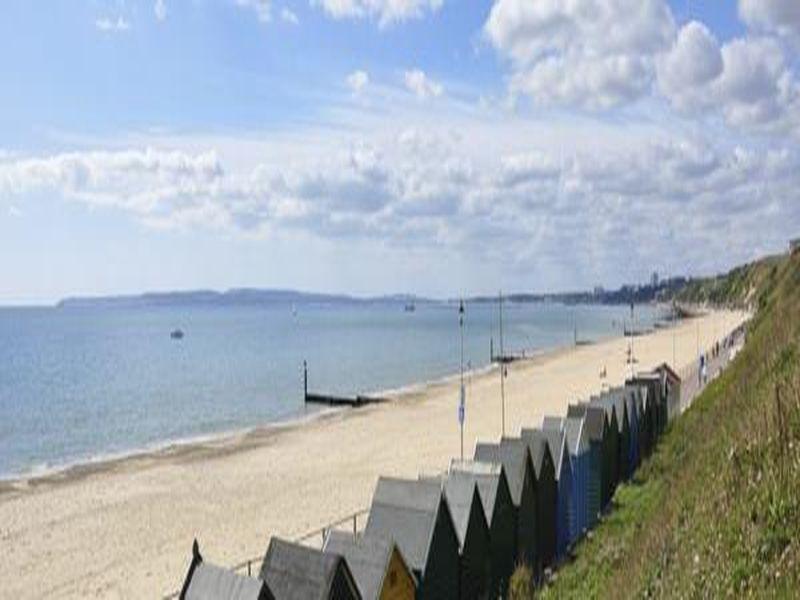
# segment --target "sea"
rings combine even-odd
[[[34,476],[81,464],[286,421],[308,418],[321,409],[303,402],[303,364],[307,363],[309,391],[344,395],[373,394],[433,381],[460,372],[462,339],[457,303],[418,302],[412,310],[402,303],[388,302],[307,304],[276,303],[260,306],[183,306],[0,308],[0,479]],[[629,306],[576,305],[503,302],[503,344],[505,353],[530,354],[614,336],[621,336],[631,319]],[[490,363],[490,346],[498,353],[500,333],[498,303],[466,303],[463,325],[463,367],[479,370]],[[661,316],[659,307],[647,305],[635,307],[634,327],[650,328]],[[170,334],[179,328],[185,336],[174,340]]]

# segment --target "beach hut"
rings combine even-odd
[[[265,581],[238,574],[232,571],[204,562],[195,539],[192,550],[192,560],[179,596],[180,600],[275,600]]]
[[[560,561],[566,554],[568,548],[572,541],[571,534],[575,527],[570,521],[574,514],[574,509],[572,505],[572,475],[571,464],[565,436],[563,429],[550,426],[549,428],[540,430],[546,439],[553,461],[557,493],[556,514],[556,558]],[[523,437],[530,436],[535,430],[522,429]]]
[[[433,481],[418,481],[381,477],[378,481],[373,497],[364,535],[393,539],[410,567],[417,581],[417,599],[458,597],[460,563],[458,538],[451,513],[439,482]]]
[[[554,461],[548,446],[547,439],[540,430],[523,430],[522,438],[528,445],[534,469],[537,504],[537,521],[539,525],[537,543],[538,554],[542,566],[549,566],[555,562],[557,537],[556,527],[557,509],[557,488]]]
[[[666,399],[667,409],[667,420],[670,422],[681,413],[681,378],[667,363],[663,363],[654,370],[662,376],[663,393]]]
[[[339,555],[322,551],[276,538],[272,538],[263,561],[259,578],[265,582],[277,600],[360,600],[361,597],[356,583],[345,559]]]
[[[459,541],[460,567],[460,599],[465,600],[472,600],[487,597],[489,588],[490,566],[490,551],[489,528],[475,480],[469,478],[449,475],[439,476],[455,526]]]
[[[322,552],[335,554],[344,557],[353,575],[361,596],[365,600],[414,600],[416,592],[416,581],[412,572],[396,544],[387,538],[364,535],[355,536],[350,532],[331,530],[326,537]]]
[[[474,482],[477,487],[486,519],[489,525],[490,553],[490,581],[488,590],[490,598],[506,598],[508,582],[513,572],[516,560],[516,513],[503,466],[499,463],[455,460],[450,463],[449,478],[463,478]]]
[[[502,464],[507,480],[512,501],[515,507],[517,516],[517,561],[529,565],[536,577],[540,571],[541,564],[537,550],[537,533],[539,526],[537,518],[537,502],[534,469],[528,445],[518,438],[503,438],[499,444],[477,443],[473,458],[477,461]]]
[[[619,443],[619,432],[617,415],[615,405],[606,397],[597,396],[590,399],[590,405],[602,408],[605,412],[607,436],[604,452],[605,471],[606,475],[604,483],[602,498],[601,509],[605,509],[613,496],[619,477],[618,447]]]
[[[618,419],[617,423],[619,431],[618,460],[618,481],[621,482],[628,480],[631,474],[630,453],[630,424],[627,406],[624,398],[625,394],[623,388],[615,388],[604,393],[609,400],[614,404]]]
[[[625,384],[630,384],[643,386],[647,388],[648,402],[652,403],[652,407],[654,423],[655,436],[650,446],[653,446],[666,427],[668,419],[666,399],[662,393],[662,387],[661,374],[654,372],[648,373],[639,373],[634,377],[627,380]]]
[[[634,386],[626,385],[624,388],[624,398],[629,419],[630,430],[630,434],[628,456],[630,473],[631,477],[640,463],[640,422],[639,402],[638,400],[641,390],[640,386]]]
[[[587,404],[569,405],[567,418],[582,418],[584,422],[584,431],[589,443],[589,457],[587,473],[586,527],[591,528],[595,526],[602,508],[602,499],[605,482],[608,477],[604,455],[606,450],[607,426],[605,411],[600,407]]]
[[[588,485],[591,456],[590,455],[590,444],[583,417],[568,417],[563,422],[571,464],[572,486],[571,495],[572,499],[573,517],[571,524],[575,527],[571,532],[572,543],[576,542],[588,528]]]

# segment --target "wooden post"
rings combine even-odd
[[[303,361],[304,375],[304,402],[307,402],[308,392],[308,378],[307,361],[305,360]]]

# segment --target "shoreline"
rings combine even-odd
[[[238,450],[245,451],[254,446],[251,442],[264,441],[270,436],[279,434],[283,431],[299,429],[318,420],[324,420],[340,413],[349,413],[354,407],[319,407],[309,410],[306,405],[300,411],[279,419],[242,427],[163,440],[125,450],[98,453],[92,456],[78,458],[54,465],[47,465],[41,468],[35,465],[26,471],[5,474],[0,472],[0,499],[7,494],[23,491],[41,486],[50,486],[84,478],[96,473],[111,471],[128,463],[142,463],[181,458],[197,453],[204,453],[208,456],[216,450],[221,456]],[[365,391],[367,395],[386,398],[389,403],[400,402],[458,381],[460,373],[456,372],[399,386]],[[541,349],[525,349],[521,357],[515,358],[514,362],[536,364],[536,361],[550,356],[554,357],[573,349],[594,345],[626,336],[612,334],[592,340],[582,341],[577,345],[564,345]],[[489,363],[464,371],[465,380],[486,376],[498,370],[497,363]],[[366,407],[359,407],[355,410],[363,411]]]
[[[311,411],[304,407],[305,414],[298,414],[274,421],[263,422],[255,425],[157,442],[141,447],[117,452],[101,453],[94,457],[77,459],[61,465],[49,466],[38,472],[35,467],[28,472],[6,475],[0,473],[0,500],[7,495],[34,490],[40,487],[51,487],[68,484],[94,475],[122,471],[127,467],[145,466],[156,464],[160,461],[185,461],[220,458],[234,453],[247,451],[269,443],[271,439],[284,433],[302,430],[310,424],[339,417],[344,418],[353,413],[367,411],[371,406],[354,407],[317,407]],[[412,400],[416,397],[454,383],[459,379],[461,373],[452,373],[440,377],[391,388],[381,389],[366,393],[386,398],[385,405]],[[576,346],[559,346],[548,349],[526,351],[525,358],[515,359],[515,363],[531,363],[567,352]],[[491,363],[464,371],[465,380],[487,376],[498,369],[497,363]],[[606,339],[614,339],[622,336],[607,336],[603,339],[590,341],[587,345],[600,343]]]

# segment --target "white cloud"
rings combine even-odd
[[[702,24],[691,22],[682,28],[671,50],[658,58],[658,87],[676,108],[686,113],[703,111],[720,114],[731,127],[800,134],[800,87],[795,76],[787,66],[781,46],[773,39],[765,37],[753,37],[735,38],[720,47],[713,35]]]
[[[723,147],[700,138],[675,137],[665,134],[595,149],[576,142],[579,151],[563,152],[529,143],[542,128],[497,121],[486,126],[450,123],[434,126],[418,120],[418,126],[384,135],[379,132],[339,137],[334,144],[317,146],[307,138],[270,140],[275,147],[255,148],[256,163],[243,169],[239,160],[224,160],[215,152],[196,153],[164,149],[136,149],[114,152],[77,152],[37,157],[9,157],[0,161],[0,195],[20,206],[19,198],[34,198],[31,192],[45,190],[73,201],[130,214],[149,226],[217,229],[247,236],[306,235],[325,240],[360,239],[391,246],[442,249],[460,256],[502,261],[513,255],[512,268],[535,269],[547,286],[613,280],[686,265],[713,268],[723,256],[730,261],[749,260],[755,247],[773,247],[800,227],[800,152],[791,145],[765,150],[743,146]],[[565,272],[577,280],[560,281]]]
[[[241,8],[253,11],[260,22],[265,23],[271,22],[272,18],[272,9],[270,0],[235,0],[237,6]]]
[[[154,12],[155,16],[158,21],[164,21],[167,17],[168,12],[165,0],[156,0],[154,6]]]
[[[499,53],[510,61],[512,69],[511,93],[529,95],[534,101],[544,104],[567,104],[589,109],[605,109],[634,100],[648,93],[652,77],[652,56],[670,45],[674,32],[674,23],[671,12],[663,0],[542,0],[535,2],[527,0],[496,0],[484,26],[485,35]]]
[[[353,94],[360,94],[366,87],[369,83],[369,78],[368,73],[362,70],[356,70],[348,75],[346,79],[347,86],[349,87]]]
[[[405,86],[419,98],[424,99],[441,96],[444,90],[442,85],[428,77],[425,72],[419,69],[414,69],[404,72],[404,78]]]
[[[366,18],[377,19],[381,27],[415,18],[419,18],[428,12],[437,12],[445,0],[312,0],[312,3],[322,7],[327,14],[336,19],[353,18]]]
[[[108,18],[100,18],[95,21],[95,27],[99,30],[105,32],[123,32],[130,29],[130,24],[124,17],[120,16],[115,20]]]
[[[693,21],[681,28],[672,49],[660,56],[657,62],[658,80],[661,91],[680,110],[689,110],[693,107],[702,105],[709,100],[707,87],[722,73],[723,67],[722,54],[716,39],[703,24]]]
[[[283,7],[281,10],[281,17],[282,21],[294,25],[299,25],[299,19],[297,15],[292,10],[287,7]]]
[[[751,28],[784,36],[794,36],[800,40],[800,3],[795,0],[739,0],[739,16]]]

